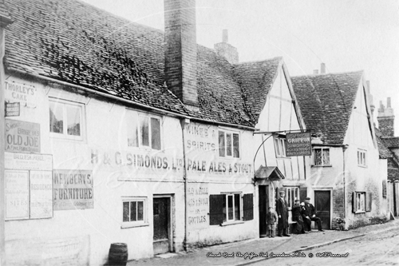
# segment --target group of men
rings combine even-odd
[[[320,218],[316,216],[315,208],[310,202],[310,198],[306,197],[305,202],[300,203],[300,202],[297,198],[294,202],[294,206],[292,208],[292,220],[296,222],[296,225],[293,232],[300,233],[306,233],[304,230],[311,231],[311,222],[314,221],[317,225],[319,231],[323,231]],[[288,231],[288,207],[287,202],[285,199],[285,192],[280,190],[280,196],[276,203],[276,214],[270,207],[267,217],[267,225],[270,237],[273,237],[274,224],[278,219],[278,236],[289,236]]]

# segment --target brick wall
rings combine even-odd
[[[394,116],[385,116],[381,117],[377,117],[378,123],[378,127],[383,137],[384,136],[394,136]]]
[[[186,105],[198,107],[197,78],[197,54],[196,31],[195,0],[164,0],[165,16],[165,41],[166,45],[165,54],[165,77],[168,88]]]

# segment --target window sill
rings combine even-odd
[[[317,168],[330,167],[332,167],[332,165],[311,165],[312,169],[313,167]]]
[[[353,214],[362,214],[366,213],[366,211],[357,211]]]
[[[240,224],[242,224],[245,222],[243,221],[239,220],[241,221],[238,221],[224,222],[221,224],[219,225],[223,227],[228,226]]]
[[[149,226],[149,223],[138,223],[136,224],[123,224],[121,225],[121,229],[126,229],[140,227],[145,227]]]
[[[358,167],[365,168],[367,168],[367,165],[358,165]]]

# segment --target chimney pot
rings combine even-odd
[[[222,38],[222,42],[224,43],[228,43],[228,30],[227,29],[223,29],[222,36],[223,34]]]
[[[387,100],[387,108],[391,108],[391,97],[388,97]]]
[[[318,70],[316,68],[313,72],[313,74],[317,75],[318,74]]]
[[[321,63],[320,73],[323,74],[325,74],[326,70],[326,66],[325,63]]]

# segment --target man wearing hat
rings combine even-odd
[[[310,202],[310,197],[307,197],[305,200],[304,213],[303,215],[305,219],[304,220],[308,230],[311,231],[311,221],[315,221],[318,227],[319,232],[320,231],[325,231],[322,229],[321,220],[321,219],[315,215],[315,208]]]
[[[288,212],[287,203],[285,199],[285,192],[280,190],[279,195],[280,193],[280,197],[276,202],[276,211],[279,219],[278,220],[278,236],[289,236],[288,232]]]

